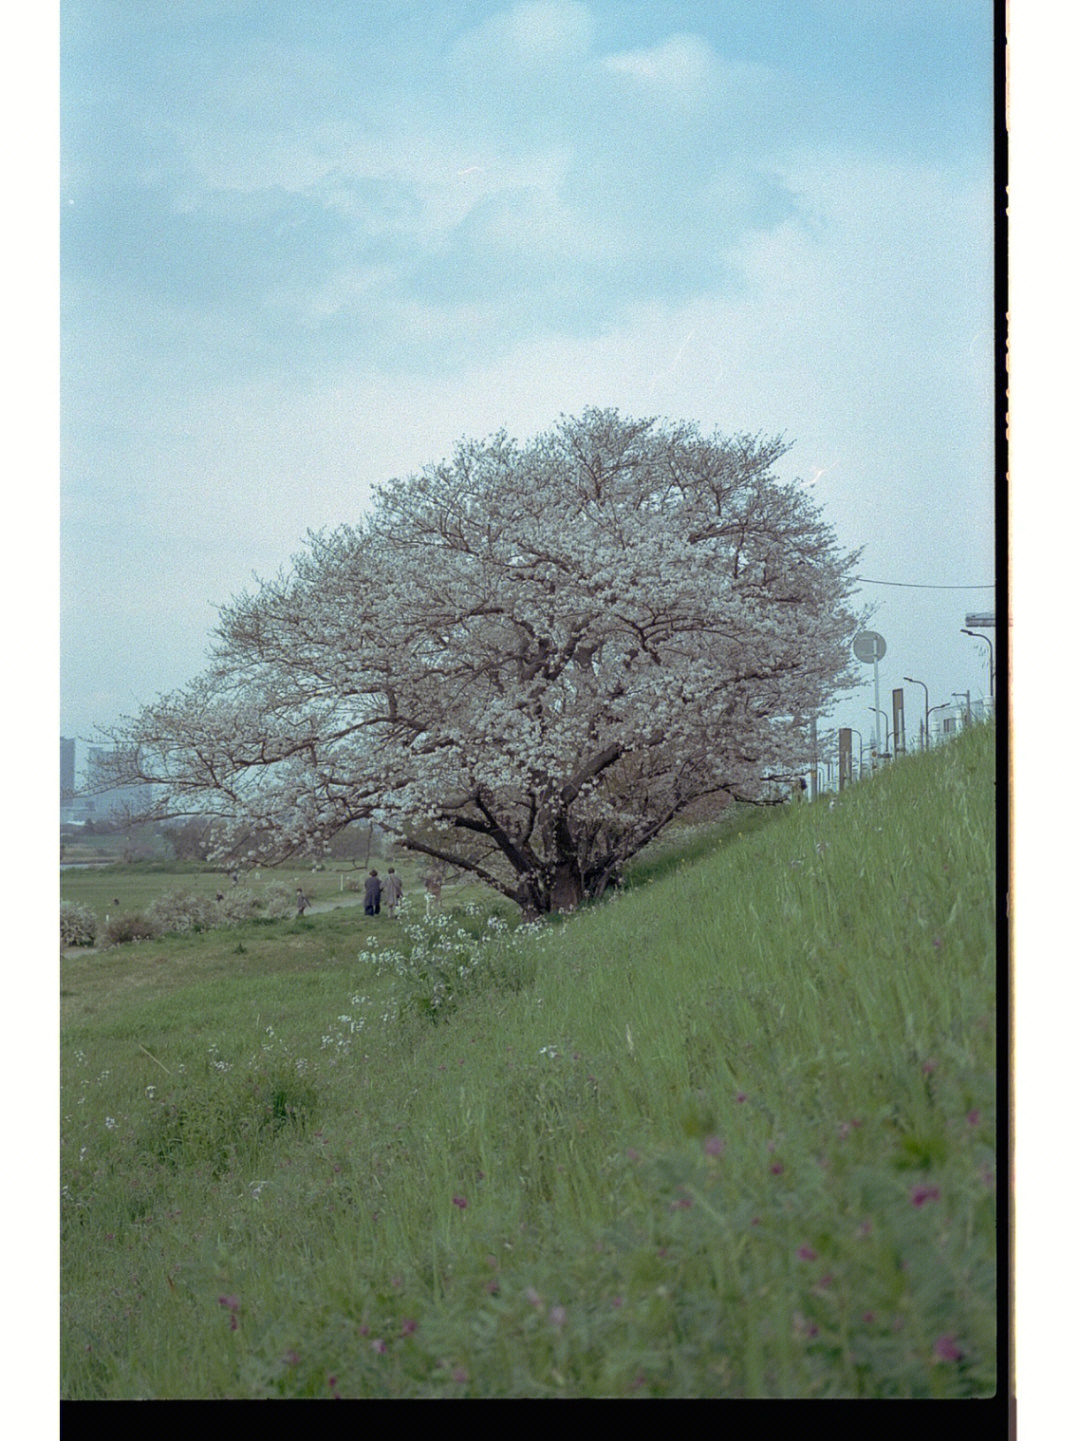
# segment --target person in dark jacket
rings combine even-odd
[[[364,908],[365,914],[371,916],[379,914],[380,908],[380,901],[382,886],[377,870],[373,868],[365,884],[364,897]]]

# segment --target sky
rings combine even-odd
[[[889,648],[880,668],[881,707],[905,674],[926,682],[931,705],[989,692],[988,645],[959,634],[967,612],[994,610],[994,159],[993,8],[988,0],[544,0],[293,4],[269,0],[176,0],[169,5],[70,0],[60,6],[60,733],[84,737],[184,683],[204,666],[219,605],[290,562],[310,531],[359,520],[374,486],[449,455],[459,439],[506,429],[523,441],[591,405],[699,424],[705,432],[783,434],[792,445],[779,473],[806,480],[845,547],[862,547],[860,597]],[[833,719],[872,738],[872,666]],[[925,708],[922,689],[907,687],[909,738]]]

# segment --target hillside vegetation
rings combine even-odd
[[[668,849],[629,889],[561,923],[522,927],[478,904],[433,919],[365,920],[348,910],[161,939],[63,960],[63,1394],[67,1397],[787,1396],[954,1397],[992,1394],[997,1381],[994,731],[987,725],[838,796],[726,828],[691,860]]]

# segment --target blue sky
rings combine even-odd
[[[699,422],[704,430],[783,432],[793,443],[784,472],[808,479],[845,544],[865,547],[860,573],[874,579],[972,590],[864,588],[890,652],[882,667],[883,695],[906,674],[926,680],[934,705],[958,691],[987,692],[986,647],[958,633],[966,611],[992,608],[993,567],[993,11],[989,0],[695,0],[284,4],[269,0],[177,0],[168,6],[72,0],[61,5],[61,732],[82,735],[189,679],[205,658],[217,604],[296,554],[307,531],[358,519],[372,485],[448,455],[458,438],[506,429],[523,439],[592,404]],[[870,738],[869,687],[837,713]],[[921,712],[922,690],[908,688],[908,730]]]

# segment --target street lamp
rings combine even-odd
[[[886,712],[877,707],[871,706],[867,708],[872,712],[885,718],[885,759],[889,754],[889,741],[890,733],[888,725],[888,717]]]
[[[854,728],[850,728],[853,735],[858,736],[860,745],[859,754],[859,778],[861,779],[863,764],[863,755],[864,743],[863,738],[860,732]]]
[[[952,709],[952,702],[947,703],[942,703],[928,709],[926,716],[927,726],[929,728],[929,716],[938,710]],[[929,743],[929,730],[928,731],[928,745]]]
[[[971,630],[965,628],[961,628],[961,633],[982,641],[988,645],[989,649],[989,664],[990,696],[991,702],[993,701],[994,687],[993,644],[988,637]]]
[[[925,731],[923,749],[927,749],[929,745],[929,697],[928,686],[923,682],[914,678],[904,676],[903,678],[906,682],[920,685],[924,689],[925,695]]]

